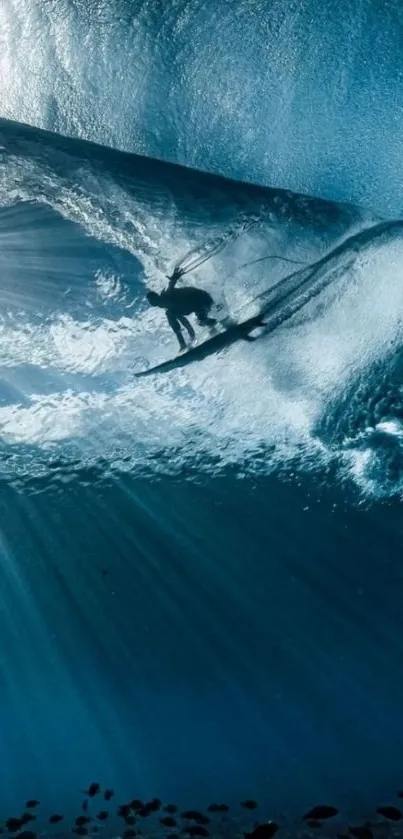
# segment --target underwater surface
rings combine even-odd
[[[19,0],[2,0],[0,7],[0,116],[119,148],[258,183],[362,204],[393,216],[402,214],[401,164],[403,53],[402,49],[403,7],[399,0],[221,0]]]
[[[202,809],[212,821],[185,819],[188,835],[241,835],[269,817],[296,836],[310,807],[325,804],[339,809],[330,836],[374,818],[382,837],[402,814],[375,812],[380,805],[396,806],[403,775],[402,513],[403,467],[403,222],[400,217],[400,102],[402,13],[396,3],[355,2],[344,16],[334,4],[221,3],[95,3],[0,1],[2,88],[0,94],[0,555],[0,822],[10,834],[32,834],[29,818],[18,824],[26,801],[39,835],[65,836],[76,821],[77,834],[121,835],[116,817],[92,818],[136,798]],[[238,340],[187,366],[139,380],[135,374],[177,355],[176,340],[161,310],[147,305],[146,291],[161,291],[175,265],[187,266],[186,283],[209,291],[217,317],[238,321],[261,314],[264,323],[253,341]],[[181,819],[157,805],[144,835],[174,835]],[[124,813],[126,839],[139,833],[140,805]],[[213,802],[227,805],[229,811],[206,811]],[[371,839],[370,827],[350,835]]]

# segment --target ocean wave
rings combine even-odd
[[[79,459],[84,469],[99,462],[105,475],[116,470],[182,472],[190,451],[202,471],[242,462],[250,473],[319,468],[337,457],[345,470],[347,440],[329,436],[328,405],[342,398],[358,375],[362,377],[401,343],[402,294],[399,280],[402,257],[402,222],[385,222],[353,207],[238,183],[156,161],[145,160],[3,121],[0,125],[0,140],[4,150],[1,163],[2,323],[0,426],[4,455],[2,470],[5,479],[21,476],[20,451],[26,451],[26,479],[36,473],[34,451],[38,453],[38,474],[47,462],[49,476],[54,480],[53,460]],[[161,312],[146,308],[145,287],[162,288],[168,271],[188,253],[200,253],[199,265],[186,279],[207,288],[218,305],[234,317],[263,312],[267,327],[253,346],[241,342],[226,351],[168,376],[139,382],[133,372],[175,354],[174,340]],[[371,492],[385,492],[380,468],[376,488],[371,478]],[[388,478],[388,492],[400,492],[400,479],[392,486]],[[304,264],[300,267],[284,262],[283,258]]]

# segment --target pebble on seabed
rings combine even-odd
[[[99,793],[101,788],[99,783],[93,781],[85,792],[86,795],[90,796],[88,797],[93,797]]]
[[[361,825],[356,826],[349,826],[349,834],[357,839],[373,839],[373,835],[372,831],[368,825]]]
[[[162,805],[160,798],[154,798],[147,802],[136,799],[118,806],[116,812],[124,821],[127,826],[121,835],[122,839],[133,839],[142,835],[137,826],[137,821],[153,815],[162,809],[163,813],[159,819],[160,826],[167,829],[166,839],[179,839],[179,835],[173,831],[178,827],[177,817],[178,807],[174,804]],[[23,830],[24,825],[38,818],[31,811],[40,805],[37,799],[29,799],[25,804],[26,809],[22,816],[9,818],[0,829],[1,834],[6,829],[9,834],[16,835],[14,839],[38,839],[38,835],[30,830]],[[205,813],[192,809],[183,811],[180,815],[184,823],[180,831],[182,837],[209,837],[209,831],[206,826],[210,824],[210,818]],[[76,816],[71,832],[82,837],[101,831],[94,821],[106,821],[111,815],[108,810],[100,810],[96,816],[92,814]],[[321,821],[337,816],[339,812],[337,808],[328,804],[321,804],[313,807],[302,817],[302,822],[311,829],[316,831],[322,827]],[[254,826],[242,834],[245,839],[272,839],[281,826],[275,820],[259,823],[255,821]],[[374,834],[369,821],[349,827],[333,835],[333,839],[374,839]],[[384,818],[384,822],[376,821],[377,828],[385,830],[387,822],[397,822],[403,819],[403,812],[395,805],[385,805],[377,808],[376,813]],[[105,801],[111,800],[115,793],[110,789],[101,790],[101,785],[93,781],[88,788],[82,808],[86,813],[92,798],[101,793]],[[230,807],[226,804],[212,803],[206,809],[209,814],[227,813]],[[247,810],[256,810],[259,804],[250,798],[241,802],[241,807]],[[49,824],[56,824],[64,820],[64,816],[58,813],[54,813],[46,818]],[[227,819],[220,820],[226,836],[230,836],[231,825]],[[403,799],[403,790],[396,795]],[[213,827],[213,835],[217,832]]]
[[[388,806],[378,807],[377,809],[377,813],[392,821],[398,821],[402,819],[402,812],[396,807],[392,805],[386,805]]]
[[[181,813],[181,818],[188,820],[192,820],[198,823],[198,824],[205,825],[209,823],[210,819],[202,813],[196,810],[188,810]]]
[[[307,812],[303,817],[303,821],[314,820],[324,820],[333,817],[338,814],[338,810],[334,807],[330,805],[317,805]]]
[[[161,824],[166,827],[172,828],[177,826],[177,823],[175,819],[171,816],[166,816],[162,818],[161,817],[160,822]]]
[[[270,839],[274,836],[278,829],[278,825],[274,822],[269,822],[257,825],[252,832],[248,835],[250,839]]]

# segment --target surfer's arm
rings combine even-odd
[[[170,276],[167,276],[167,277],[169,281],[168,286],[168,290],[172,290],[182,275],[182,271],[178,268],[175,268],[173,272]]]

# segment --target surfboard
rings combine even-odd
[[[249,335],[253,330],[266,325],[262,319],[262,315],[258,314],[240,323],[232,324],[222,331],[209,337],[204,341],[188,349],[187,351],[147,369],[134,374],[136,378],[140,378],[171,371],[204,359],[223,350],[239,340],[255,340]]]

